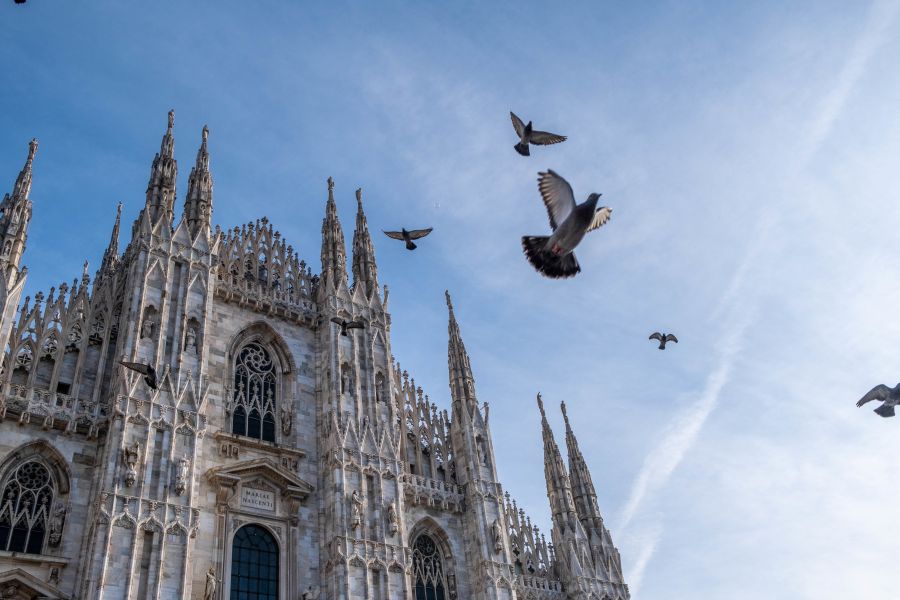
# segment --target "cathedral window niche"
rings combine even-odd
[[[42,554],[48,531],[53,528],[61,528],[61,521],[57,527],[51,513],[56,492],[56,485],[48,469],[40,461],[32,460],[20,464],[10,472],[3,486],[0,498],[0,550],[33,554]]]
[[[413,546],[413,572],[415,600],[445,600],[446,588],[443,561],[439,550],[434,540],[428,534],[420,534],[416,539]]]
[[[245,344],[238,354],[234,369],[234,380],[232,410],[232,433],[271,442],[275,442],[277,391],[278,376],[274,360],[267,349],[255,342]]]
[[[279,576],[279,549],[275,538],[265,529],[257,525],[246,525],[237,531],[234,538],[232,549],[230,599],[235,600],[247,599],[260,600],[277,600],[279,596],[278,586]]]

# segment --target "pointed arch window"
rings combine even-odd
[[[44,547],[45,538],[50,526],[50,513],[56,493],[56,485],[48,469],[40,462],[32,460],[23,463],[12,470],[4,483],[0,500],[0,550],[33,554],[41,554]]]
[[[439,550],[433,539],[428,534],[422,534],[417,537],[413,547],[413,573],[415,600],[445,600],[446,588],[443,561]]]
[[[266,441],[275,442],[275,434],[278,376],[275,363],[269,351],[258,343],[252,342],[245,345],[238,354],[234,368],[234,383],[232,405],[232,432],[241,435]]]

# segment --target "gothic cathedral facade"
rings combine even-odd
[[[487,405],[477,400],[472,369],[448,293],[450,410],[439,410],[392,357],[387,286],[379,288],[375,256],[359,189],[349,274],[344,238],[330,178],[322,227],[321,271],[316,275],[265,218],[227,231],[212,227],[213,189],[206,128],[188,180],[182,215],[175,214],[177,163],[174,156],[173,112],[153,163],[145,201],[123,253],[119,251],[120,205],[108,247],[92,280],[86,265],[81,278],[20,301],[28,270],[21,264],[32,210],[30,193],[37,142],[31,142],[26,163],[0,208],[0,335],[6,343],[0,376],[0,599],[397,600],[628,600],[619,557],[601,516],[592,480],[566,416],[567,466],[563,461],[540,400],[546,483],[553,525],[549,541],[502,488],[497,475]],[[151,366],[143,374],[121,362]],[[362,321],[363,328],[346,328],[350,320]]]

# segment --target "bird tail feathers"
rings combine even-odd
[[[537,271],[549,278],[569,278],[580,272],[580,267],[573,252],[561,257],[553,255],[545,249],[550,236],[523,236],[522,241],[522,247],[527,259]]]
[[[416,244],[409,240],[407,240],[406,243],[406,249],[411,250],[413,250],[417,248]]]
[[[530,156],[529,144],[520,142],[514,146],[515,150],[522,156]]]
[[[877,408],[873,411],[883,417],[891,417],[895,416],[895,409],[894,405],[887,405],[885,404]]]

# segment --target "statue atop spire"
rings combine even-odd
[[[378,289],[377,270],[374,247],[368,229],[366,216],[363,209],[362,200],[362,188],[357,188],[356,197],[358,206],[353,243],[353,258],[352,271],[354,279],[354,288],[361,285],[365,296],[371,299]]]

